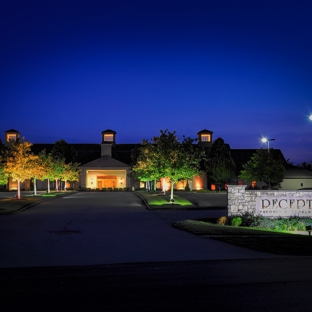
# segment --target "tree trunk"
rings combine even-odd
[[[157,182],[155,178],[154,180],[154,192],[156,192],[156,182]]]
[[[174,182],[171,182],[171,190],[170,201],[173,202],[174,201],[173,196],[173,192]]]
[[[58,191],[58,179],[55,179],[55,190]]]
[[[21,197],[20,182],[20,180],[17,180],[18,187],[17,192],[17,199],[20,199]]]
[[[50,179],[48,179],[48,188],[47,192],[50,193]]]
[[[37,195],[36,180],[36,179],[35,177],[33,181],[34,185],[34,195]]]

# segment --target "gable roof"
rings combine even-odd
[[[285,168],[285,174],[284,179],[312,179],[312,171],[307,170],[303,168],[298,167],[291,165],[286,165]]]
[[[122,168],[126,169],[130,168],[130,166],[109,156],[107,155],[106,155],[99,158],[82,165],[79,167],[86,168],[110,168],[108,169],[117,168]]]

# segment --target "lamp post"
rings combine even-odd
[[[272,138],[268,139],[269,138],[263,138],[260,140],[264,143],[267,143],[267,148],[269,152],[269,143],[270,141],[274,141],[276,139]]]
[[[264,143],[267,143],[268,154],[269,152],[270,154],[269,143],[270,141],[274,141],[276,139],[272,138],[268,139],[269,138],[263,138],[260,140]],[[270,177],[269,179],[269,184],[268,189],[271,189]],[[268,155],[269,158],[269,154]]]

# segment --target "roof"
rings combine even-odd
[[[303,168],[298,167],[291,165],[286,165],[285,168],[285,174],[284,179],[312,179],[312,171],[307,170]]]
[[[14,129],[10,129],[10,130],[5,131],[5,133],[18,133],[20,132]]]
[[[204,129],[200,131],[196,134],[209,133],[211,133],[212,135],[213,132],[209,130],[205,129]]]
[[[106,155],[99,158],[80,166],[81,167],[86,168],[111,168],[109,169],[116,168],[122,168],[126,169],[131,167],[130,166],[124,163],[109,156]]]

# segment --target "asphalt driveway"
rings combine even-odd
[[[147,210],[142,201],[135,193],[93,192],[85,192],[43,202],[16,215],[5,215],[0,217],[0,267],[62,266],[75,265],[109,264],[143,262],[172,261],[192,261],[201,260],[267,258],[272,257],[272,255],[254,251],[194,235],[172,227],[172,223],[181,220],[208,217],[216,217],[224,215],[225,211],[219,210],[153,211]]]

